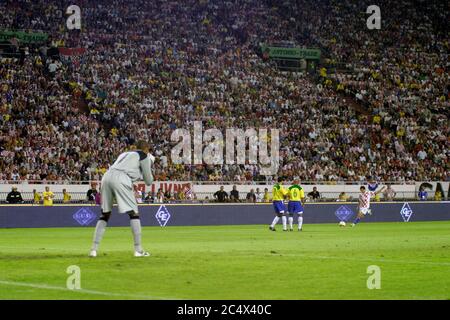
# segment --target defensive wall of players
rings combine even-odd
[[[143,226],[162,226],[221,225],[268,224],[274,217],[272,204],[145,204],[140,206],[141,221]],[[0,228],[55,227],[94,227],[100,213],[100,207],[92,205],[57,205],[49,207],[21,204],[23,205],[0,205]],[[417,201],[405,202],[391,202],[373,203],[371,206],[373,214],[365,219],[365,222],[401,222],[450,220],[450,201],[432,202],[421,202]],[[305,205],[304,223],[337,223],[341,221],[349,221],[355,216],[357,204],[348,202],[331,202],[327,203],[309,203]],[[127,215],[118,215],[115,208],[109,223],[110,226],[129,226],[129,219]]]

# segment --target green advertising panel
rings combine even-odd
[[[44,42],[48,39],[48,34],[44,33],[36,32],[11,31],[2,30],[0,30],[0,42],[3,42],[11,40],[9,39],[15,38],[19,40],[20,42],[25,43],[37,43]]]
[[[276,47],[262,46],[262,51],[268,53],[270,58],[276,58],[295,59],[320,60],[321,51],[318,49],[310,49],[296,48]]]

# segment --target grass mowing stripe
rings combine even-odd
[[[28,287],[38,289],[52,290],[69,291],[67,292],[82,293],[96,295],[116,297],[124,297],[140,299],[157,300],[180,300],[177,298],[173,298],[152,296],[131,294],[107,292],[94,290],[84,289],[76,289],[72,290],[65,287],[53,286],[45,284],[35,284],[31,283],[21,282],[8,281],[0,280],[0,285],[13,286]]]
[[[394,260],[388,260],[376,258],[371,259],[369,258],[361,258],[363,259],[355,258],[350,258],[339,256],[317,256],[301,254],[297,254],[283,253],[283,256],[296,256],[308,259],[319,259],[328,260],[326,259],[335,260],[344,260],[348,261],[367,262],[391,263],[406,264],[410,264],[414,265],[419,264],[425,265],[450,266],[450,262],[443,262],[421,261],[416,261]]]

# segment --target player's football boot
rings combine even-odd
[[[299,232],[302,231],[302,228],[299,228],[298,230]]]
[[[293,228],[290,228],[289,231],[293,231]]]
[[[89,254],[89,257],[96,257],[97,256],[97,252],[95,250],[91,250]]]
[[[146,257],[150,256],[150,253],[145,251],[135,251],[134,254],[135,257]]]
[[[351,226],[354,227],[357,225],[354,223],[352,223]]]
[[[274,231],[275,231],[277,230],[273,227],[269,226],[269,230]]]

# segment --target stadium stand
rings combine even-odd
[[[448,181],[450,177],[449,152],[448,11],[444,2],[402,1],[378,1],[383,10],[382,30],[367,30],[366,1],[283,1],[209,1],[185,0],[182,5],[174,1],[18,1],[0,2],[0,30],[22,30],[48,33],[48,42],[41,44],[25,44],[15,41],[4,41],[0,66],[0,155],[0,181],[14,180],[77,181],[98,180],[121,151],[131,147],[138,138],[152,141],[155,154],[159,159],[156,165],[155,180],[206,181],[266,181],[256,165],[233,165],[213,166],[173,165],[170,160],[170,134],[175,128],[191,128],[193,121],[202,120],[205,128],[277,128],[281,130],[280,175],[315,181],[365,181],[367,176],[384,181]],[[264,59],[260,49],[261,43],[314,47],[322,50],[322,60],[315,73],[280,71],[271,60]],[[65,30],[64,10],[71,4],[78,4],[82,10],[82,31]]]

